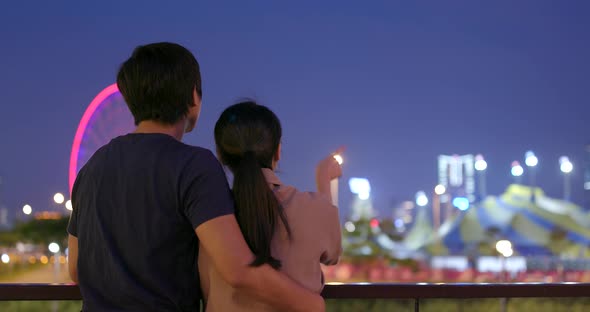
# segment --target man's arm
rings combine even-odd
[[[70,278],[77,284],[79,283],[78,278],[77,266],[78,254],[78,238],[70,234],[68,236],[68,266]]]
[[[248,247],[244,239],[234,215],[230,214],[212,219],[198,226],[195,231],[203,247],[211,257],[216,268],[224,280],[234,287],[282,311],[325,311],[325,304],[323,298],[295,283],[285,275],[273,269],[268,265],[253,267],[249,264],[254,260],[254,256]]]
[[[77,223],[79,212],[79,208],[78,191],[81,182],[84,178],[85,167],[83,167],[78,174],[74,183],[72,191],[72,201],[73,211],[71,212],[70,217],[67,228],[68,238],[68,269],[70,277],[74,283],[79,284],[77,264],[78,264],[78,256],[79,252],[78,239],[78,223]]]

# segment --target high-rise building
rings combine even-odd
[[[585,170],[584,188],[586,191],[590,191],[590,145],[589,143],[586,147],[586,153]]]
[[[356,195],[353,200],[352,207],[351,220],[355,221],[362,220],[368,220],[374,217],[375,213],[370,196],[371,189],[370,184],[368,180],[364,178],[351,178],[349,181],[349,185],[351,192]]]
[[[447,192],[450,196],[449,200],[455,197],[467,197],[471,203],[476,200],[475,191],[475,159],[474,155],[469,154],[467,155],[439,155],[438,160],[439,184],[445,187]]]

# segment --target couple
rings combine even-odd
[[[180,143],[184,134],[194,129],[200,113],[202,92],[199,64],[190,51],[174,43],[156,43],[138,47],[118,71],[117,84],[134,118],[137,128],[133,133],[118,137],[98,150],[78,174],[72,193],[73,210],[68,227],[69,269],[72,279],[79,284],[84,301],[83,311],[198,311],[201,299],[206,311],[324,311],[325,305],[319,293],[324,285],[320,264],[336,264],[341,253],[341,236],[337,208],[330,203],[330,181],[341,176],[341,168],[331,156],[321,161],[316,169],[317,193],[303,192],[282,184],[274,172],[281,155],[281,125],[276,115],[267,108],[250,101],[235,104],[224,111],[215,125],[215,141],[218,158],[233,174],[233,187],[230,191],[223,167],[209,150]]]

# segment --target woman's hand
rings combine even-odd
[[[330,188],[330,182],[331,180],[340,178],[342,175],[342,168],[334,156],[339,155],[345,150],[341,147],[335,152],[323,159],[319,162],[316,168],[316,182],[318,190],[317,192],[331,197]]]

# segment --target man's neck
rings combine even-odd
[[[139,123],[134,133],[157,133],[166,134],[171,136],[180,141],[182,140],[184,133],[184,119],[172,125],[163,124],[155,121],[150,120],[146,120]]]

